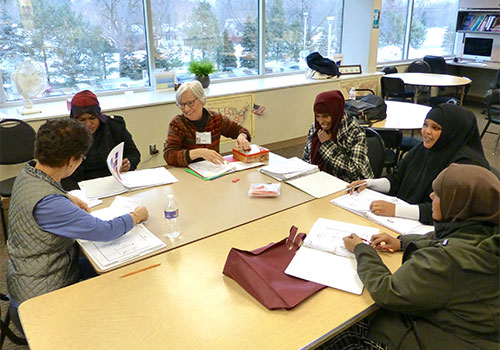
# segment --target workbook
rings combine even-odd
[[[304,161],[296,157],[293,157],[280,162],[279,162],[260,168],[259,171],[279,181],[283,181],[290,180],[303,176],[309,175],[320,171],[317,165],[311,164]]]
[[[102,198],[124,193],[128,191],[141,189],[156,186],[173,183],[179,181],[168,170],[163,167],[124,172],[122,174],[119,170],[122,164],[124,143],[122,142],[110,151],[107,158],[107,163],[111,176],[82,181],[77,184],[89,199]]]
[[[261,162],[245,163],[244,162],[235,160],[232,155],[224,156],[224,164],[216,164],[206,160],[190,163],[186,171],[205,180],[212,180],[225,175],[231,173],[248,169],[263,165],[265,164]]]
[[[141,256],[143,256],[163,248],[167,245],[162,241],[142,224],[134,225],[134,228],[116,240],[105,242],[89,241],[79,239],[78,242],[87,255],[98,267],[101,271],[105,271]],[[140,205],[140,201],[132,198],[124,197],[116,197],[114,201],[110,207],[95,211],[90,214],[102,220],[109,220],[133,211],[136,207]]]
[[[286,269],[285,273],[292,276],[318,283],[355,294],[361,294],[363,289],[363,285],[357,273],[357,262],[353,253],[349,252],[344,245],[343,238],[354,233],[369,242],[374,234],[378,233],[379,229],[321,218],[318,218],[307,235],[303,243]]]
[[[403,205],[408,205],[408,203],[396,197],[389,196],[385,194],[368,189],[363,190],[363,191],[345,195],[331,200],[332,203],[357,214],[367,218],[375,222],[401,234],[425,234],[434,231],[434,227],[430,225],[422,225],[419,221],[405,218],[384,216],[373,214],[370,209],[370,205],[373,201],[382,200],[396,204]]]

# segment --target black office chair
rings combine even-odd
[[[437,56],[428,55],[424,56],[423,61],[427,63],[429,65],[431,74],[432,73],[441,74],[448,74],[446,61],[445,60],[442,56]]]
[[[0,121],[0,165],[11,165],[25,162],[33,159],[35,136],[35,131],[31,126],[23,121],[15,119],[4,119]],[[0,210],[5,242],[7,239],[7,231],[6,216],[3,204],[3,198],[10,198],[12,193],[12,188],[16,177],[11,177],[0,182]]]
[[[496,73],[496,76],[494,81],[490,82],[489,86],[491,90],[492,89],[495,89],[500,88],[500,68],[499,68]]]
[[[400,101],[404,102],[407,101],[411,102],[412,95],[408,95],[405,89],[405,85],[402,79],[394,77],[388,77],[382,76],[381,81],[382,97],[387,100],[391,100]]]
[[[482,139],[486,132],[492,133],[494,132],[487,131],[491,123],[495,124],[500,125],[500,88],[495,89],[489,89],[487,92],[486,97],[487,113],[488,121],[486,125],[481,133],[480,137]],[[500,138],[500,132],[499,130],[495,145],[494,152],[495,154]]]
[[[381,137],[374,129],[370,128],[365,129],[369,161],[375,178],[381,177],[384,166],[385,156],[385,147],[383,141]]]
[[[9,327],[11,319],[9,311],[7,309],[7,313],[4,319],[1,319],[1,309],[0,312],[0,349],[2,348],[6,337],[13,343],[17,345],[27,345],[27,341],[24,337],[20,337],[15,334]],[[9,297],[4,294],[0,293],[0,301],[9,301]]]
[[[431,69],[428,63],[422,60],[418,60],[413,62],[407,67],[407,72],[413,72],[426,73],[430,73],[431,71]]]
[[[400,158],[401,149],[401,145],[403,137],[402,131],[398,129],[380,128],[372,128],[378,133],[384,142],[385,150],[384,167],[388,173],[392,173],[397,166]]]
[[[385,66],[381,71],[385,74],[387,74],[398,73],[398,71],[396,67],[394,66]]]

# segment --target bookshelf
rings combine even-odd
[[[458,10],[457,20],[456,31],[462,33],[477,33],[500,34],[500,11],[488,10]]]

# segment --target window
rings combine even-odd
[[[71,95],[86,88],[95,92],[150,87],[150,69],[174,71],[179,81],[191,80],[192,76],[187,70],[190,60],[208,59],[214,63],[216,70],[211,76],[211,80],[253,76],[306,69],[305,58],[310,52],[319,51],[324,57],[340,52],[343,0],[319,0],[313,4],[303,0],[101,0],[5,0],[0,2],[0,88],[0,104],[21,100],[10,76],[26,58],[31,58],[40,64],[46,76],[42,90],[35,98],[44,98]],[[265,37],[265,45],[259,45],[259,37]],[[259,12],[265,17],[259,21]]]
[[[266,5],[266,33],[265,37],[266,43],[265,68],[266,72],[272,72],[302,70],[307,68],[305,58],[309,53],[317,51],[324,56],[327,57],[340,52],[343,5],[343,0],[320,0],[313,2],[305,1],[267,0]]]
[[[426,55],[436,55],[441,56],[453,54],[455,35],[455,25],[459,0],[383,0],[381,12],[378,58],[379,63],[403,60],[420,58]],[[407,22],[411,17],[411,23]]]

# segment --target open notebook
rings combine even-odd
[[[133,190],[173,183],[179,181],[168,170],[162,167],[132,171],[121,173],[119,170],[121,166],[123,158],[123,151],[124,143],[122,142],[111,150],[107,158],[107,163],[111,176],[82,181],[78,183],[79,187],[84,191],[86,196],[90,199],[107,197]]]
[[[363,289],[363,285],[357,273],[357,262],[354,255],[344,248],[343,238],[353,233],[370,242],[372,235],[377,234],[379,230],[374,228],[321,218],[318,218],[303,243],[286,269],[284,273],[300,278],[311,281],[356,294],[361,294]]]
[[[265,163],[259,162],[246,163],[239,161],[235,160],[232,155],[227,155],[229,156],[224,156],[225,164],[215,164],[206,160],[192,163],[189,164],[186,171],[192,174],[205,180],[212,180],[225,175],[231,173],[248,169],[260,166]]]
[[[78,242],[87,255],[94,261],[101,271],[105,271],[138,257],[143,256],[163,248],[167,245],[150,231],[143,224],[135,225],[132,230],[115,240],[107,242],[101,242],[82,240],[78,240]],[[95,211],[90,214],[103,220],[110,220],[114,218],[133,211],[141,203],[131,198],[120,197],[116,197],[114,201],[110,207]]]
[[[425,234],[434,230],[434,227],[430,225],[423,225],[417,220],[395,217],[380,216],[375,214],[370,211],[370,203],[376,200],[382,200],[398,204],[409,204],[398,198],[389,196],[369,189],[366,189],[362,191],[344,195],[331,200],[332,203],[357,214],[365,217],[375,222],[401,234]]]

